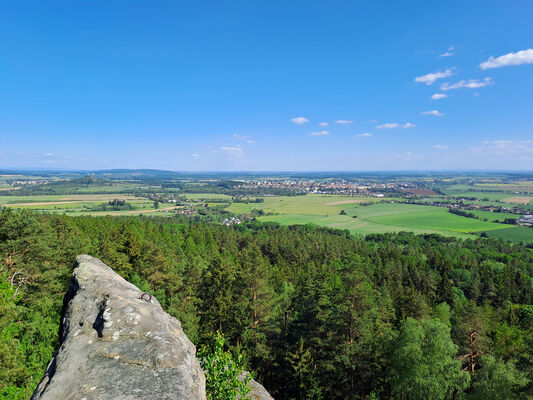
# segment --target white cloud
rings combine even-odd
[[[370,133],[366,132],[364,133],[355,135],[358,137],[362,138],[374,136]]]
[[[329,135],[330,133],[330,132],[326,130],[321,130],[323,131],[312,132],[307,135],[312,136],[320,136]]]
[[[330,125],[329,124],[328,122],[320,122],[318,125],[322,127],[326,127]]]
[[[455,52],[453,52],[454,48],[453,46],[450,46],[447,51],[439,55],[439,58],[452,56],[455,55]]]
[[[398,128],[400,125],[397,123],[384,123],[386,124],[378,125],[377,128],[380,129],[389,129]]]
[[[408,122],[407,122],[403,124],[395,123],[387,123],[380,125],[377,126],[378,129],[392,129],[401,127],[404,128],[410,128],[415,126],[415,124]]]
[[[446,145],[437,144],[437,145],[432,146],[436,149],[440,150],[444,150],[448,149],[448,146]]]
[[[197,153],[193,153],[192,156],[194,159],[199,159],[200,157],[201,156]]]
[[[248,138],[249,137],[241,135],[235,134],[232,135],[233,139],[240,140],[244,140]]]
[[[253,140],[248,139],[247,141],[246,139],[246,143],[251,144],[255,143],[255,141]]]
[[[425,75],[416,77],[414,80],[415,82],[422,83],[429,85],[433,84],[437,79],[440,79],[452,76],[453,74],[453,70],[451,69],[447,69],[443,72],[438,71],[434,73],[430,73]]]
[[[515,52],[511,52],[496,58],[491,57],[486,61],[480,64],[481,69],[485,70],[486,69],[525,64],[529,64],[533,63],[533,49],[528,49]]]
[[[431,97],[431,99],[436,100],[448,97],[448,95],[441,93],[434,93]]]
[[[432,115],[438,117],[445,115],[437,110],[431,110],[429,111],[421,112],[421,115]]]
[[[310,121],[306,118],[302,117],[297,117],[292,119],[291,118],[291,122],[298,125],[304,124]]]
[[[467,88],[471,89],[484,87],[494,84],[493,78],[487,77],[482,80],[477,79],[463,80],[451,85],[449,83],[445,83],[441,85],[441,90],[445,91],[455,89]]]
[[[48,157],[53,156],[53,153],[49,152],[48,153],[44,153],[43,155]]]
[[[221,154],[230,157],[240,157],[244,155],[244,150],[239,146],[223,146],[219,149],[214,151],[215,154]]]
[[[497,144],[497,145],[513,143],[512,142],[511,140],[495,140],[493,141],[483,141],[482,144]]]
[[[350,120],[336,120],[335,123],[338,124],[350,124],[353,122]]]

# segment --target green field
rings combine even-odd
[[[487,219],[487,221],[492,221],[490,222],[499,221],[503,221],[510,218],[519,219],[520,215],[510,213],[498,212],[483,211],[475,210],[467,210],[466,212],[474,214],[477,217],[482,220]]]
[[[135,211],[141,211],[153,209],[153,202],[142,198],[135,198],[121,194],[97,194],[99,195],[87,194],[84,195],[76,194],[74,195],[47,195],[25,196],[18,196],[0,197],[0,205],[11,208],[26,209],[30,209],[35,211],[51,213],[67,213],[70,215],[99,215],[116,214],[122,212],[110,211],[91,211],[90,209],[95,206],[117,198],[122,198],[127,200],[135,209]],[[162,205],[159,207],[164,208],[171,205]],[[133,211],[123,211],[127,214]]]
[[[184,193],[183,196],[190,200],[199,201],[199,200],[210,199],[222,199],[230,201],[232,197],[224,194],[210,193]]]
[[[484,189],[491,190],[499,190],[511,192],[517,191],[518,192],[524,192],[533,193],[533,181],[518,181],[520,182],[506,183],[478,183],[474,186]]]
[[[337,215],[343,209],[347,210],[356,206],[361,202],[376,202],[382,199],[359,197],[342,196],[328,195],[319,195],[313,194],[304,196],[290,196],[264,197],[264,203],[234,203],[226,210],[237,213],[249,213],[253,209],[260,209],[265,211],[265,213],[280,214],[311,215],[318,215],[322,216],[333,215]],[[327,204],[330,203],[337,203],[344,201],[348,201],[352,203],[338,204]]]
[[[380,203],[368,206],[361,206],[357,203],[339,204],[330,204],[345,200],[356,200],[348,197],[311,195],[303,197],[281,197],[265,198],[265,203],[251,204],[233,204],[227,209],[237,213],[248,213],[254,208],[263,210],[272,215],[260,216],[259,220],[267,222],[277,222],[285,225],[310,223],[331,228],[346,229],[355,234],[362,234],[407,231],[418,233],[437,233],[448,236],[463,237],[472,237],[468,234],[486,231],[511,229],[512,225],[498,224],[464,217],[449,213],[447,208],[397,203]],[[358,201],[376,200],[359,197]],[[347,215],[338,215],[344,209]]]
[[[457,198],[461,197],[481,199],[486,199],[492,202],[496,201],[505,202],[510,204],[514,204],[513,198],[522,197],[531,197],[533,190],[533,186],[530,181],[510,184],[486,183],[481,183],[473,185],[458,184],[449,186],[441,189],[441,191],[447,195]]]
[[[449,213],[447,208],[406,204],[381,204],[377,205],[350,210],[348,215],[355,215],[359,218],[386,225],[412,227],[428,229],[434,229],[465,233],[471,233],[497,229],[503,229],[509,227],[508,225],[492,223],[464,217]]]
[[[461,190],[446,189],[442,191],[447,195],[452,196],[456,198],[460,198],[464,197],[466,198],[487,199],[490,201],[503,201],[507,198],[512,197],[512,194],[508,193],[500,192],[486,192],[473,190],[465,188]]]
[[[515,243],[523,242],[526,243],[533,243],[533,228],[522,226],[517,227],[511,227],[510,229],[506,229],[487,231],[488,237],[499,238],[503,238],[504,240],[508,240]]]
[[[66,196],[62,195],[39,195],[37,196],[0,196],[0,205],[5,204],[27,203],[32,202],[41,202],[62,201],[60,200]]]
[[[360,218],[355,218],[337,215],[327,216],[299,215],[279,215],[277,216],[265,216],[258,219],[264,222],[276,222],[285,225],[295,225],[314,224],[319,226],[323,226],[336,229],[346,229],[356,236],[362,236],[368,234],[407,231],[418,234],[429,233],[433,233],[461,238],[467,238],[473,236],[464,233],[424,228],[387,225],[370,221]]]

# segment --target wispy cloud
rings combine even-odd
[[[191,158],[198,159],[200,158],[200,155],[197,153],[193,153],[191,156],[193,157]]]
[[[329,135],[330,133],[330,132],[326,130],[321,130],[323,131],[312,132],[307,135],[312,136],[322,136]]]
[[[424,83],[425,85],[429,85],[433,84],[436,80],[452,76],[453,74],[453,70],[451,69],[447,69],[443,72],[439,71],[416,77],[413,81],[420,83]]]
[[[363,138],[374,136],[370,133],[366,132],[365,133],[357,134],[356,137]]]
[[[291,122],[298,125],[301,125],[309,122],[308,118],[302,117],[291,118]]]
[[[455,55],[455,52],[453,52],[454,48],[453,46],[450,46],[447,51],[439,55],[439,58],[452,56]]]
[[[494,84],[493,78],[487,77],[482,80],[476,79],[462,80],[454,84],[445,83],[440,86],[441,90],[445,91],[464,88],[472,89],[484,87]]]
[[[434,93],[431,97],[431,99],[436,100],[448,97],[448,95],[441,93]]]
[[[485,70],[486,69],[525,64],[529,64],[533,63],[533,49],[520,50],[522,51],[513,52],[497,57],[498,58],[491,57],[486,61],[480,64],[481,69]]]
[[[320,122],[318,125],[322,127],[326,127],[330,125],[329,124],[328,122]]]
[[[440,150],[444,150],[448,149],[448,146],[446,145],[439,144],[432,146],[436,149]]]
[[[382,124],[377,126],[378,129],[392,129],[401,127],[404,128],[410,128],[415,126],[415,124],[408,122],[403,124],[395,123],[388,123]]]
[[[430,115],[438,117],[445,115],[437,110],[429,110],[431,111],[427,111],[421,112],[421,115]]]
[[[350,124],[353,122],[350,120],[336,120],[335,123],[338,124]]]
[[[234,134],[232,135],[233,139],[238,140],[244,141],[249,144],[251,144],[255,143],[255,141],[251,139],[248,138],[250,137],[243,135]]]
[[[244,155],[244,150],[239,146],[223,146],[218,149],[212,152],[215,154],[219,154],[224,155],[230,157],[240,157]]]
[[[387,123],[376,126],[379,129],[389,129],[398,128],[400,125],[397,123]]]
[[[492,141],[483,141],[480,146],[470,147],[469,152],[486,156],[527,156],[529,159],[533,154],[533,140],[494,140]]]

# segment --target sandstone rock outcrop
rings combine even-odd
[[[60,331],[60,347],[50,364],[42,380],[33,395],[33,400],[132,400],[136,399],[205,400],[205,377],[195,357],[195,347],[183,332],[179,321],[164,312],[155,298],[143,293],[136,287],[126,281],[99,260],[82,254],[78,259],[64,303]]]
[[[251,379],[249,383],[250,390],[246,396],[247,399],[256,400],[274,400],[273,398],[263,386],[255,380]],[[242,382],[246,377],[248,373],[244,371],[239,377]]]

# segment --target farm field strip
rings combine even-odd
[[[264,216],[257,218],[263,222],[276,222],[285,225],[303,225],[311,223],[320,226],[337,229],[346,229],[356,236],[370,234],[392,232],[408,231],[418,234],[433,233],[461,238],[472,238],[469,234],[444,230],[423,228],[388,225],[382,223],[378,223],[364,219],[356,218],[356,219],[346,216],[334,215],[336,216],[324,216],[294,215],[289,215]]]
[[[190,200],[214,199],[224,199],[231,200],[232,196],[226,195],[227,194],[207,193],[183,193],[183,196]]]
[[[506,229],[487,231],[487,236],[495,238],[501,238],[505,240],[509,240],[516,243],[522,242],[529,243],[533,242],[533,228],[522,226],[517,226]]]
[[[144,198],[134,196],[115,193],[116,194],[89,194],[67,195],[46,195],[24,196],[0,196],[0,204],[20,204],[20,205],[32,203],[41,203],[78,202],[82,201],[95,202],[99,202],[108,201],[116,199],[123,200],[144,200]]]
[[[76,201],[55,201],[45,202],[41,202],[13,203],[8,203],[4,204],[4,206],[9,207],[21,207],[34,206],[49,205],[70,204],[74,204],[81,203],[84,201],[78,200]]]
[[[502,200],[508,203],[517,204],[521,204],[525,205],[530,203],[533,199],[533,197],[527,196],[519,196],[515,197],[510,197]]]
[[[266,213],[285,214],[308,215],[337,215],[343,209],[347,209],[347,203],[338,203],[347,201],[368,202],[377,202],[383,199],[361,197],[330,195],[319,195],[313,194],[304,196],[291,196],[263,197],[264,202],[260,203],[234,203],[226,209],[231,212],[240,213],[249,213],[254,209],[261,209]],[[329,206],[328,203],[337,203]]]
[[[116,199],[121,200],[141,200],[145,198],[141,197],[121,194],[80,194],[78,195],[70,195],[62,197],[61,200],[68,201],[107,201]]]
[[[377,204],[379,205],[368,206],[350,210],[347,214],[352,215],[377,223],[381,223],[386,225],[412,227],[427,229],[433,229],[466,233],[480,232],[490,230],[510,228],[510,225],[492,223],[464,217],[450,213],[445,208],[428,206],[405,204]]]
[[[325,204],[329,206],[334,205],[340,205],[347,204],[360,203],[365,201],[365,199],[357,199],[353,200],[345,200],[332,202],[326,203]]]
[[[503,230],[512,228],[512,225],[499,224],[467,218],[449,213],[446,208],[398,203],[393,204],[385,203],[380,203],[369,206],[359,206],[347,208],[328,206],[335,209],[335,213],[325,212],[314,214],[281,212],[288,210],[277,209],[278,214],[258,217],[260,221],[269,222],[276,222],[286,225],[312,223],[321,226],[340,229],[347,229],[354,234],[362,234],[407,231],[418,233],[437,233],[442,235],[466,238],[477,232],[493,230]],[[338,215],[340,209],[344,209],[347,215]]]
[[[475,210],[469,210],[465,212],[474,214],[477,217],[482,220],[487,219],[487,221],[492,221],[490,222],[498,221],[502,221],[506,219],[512,218],[517,219],[521,216],[519,215],[510,213],[500,212],[495,212]]]

